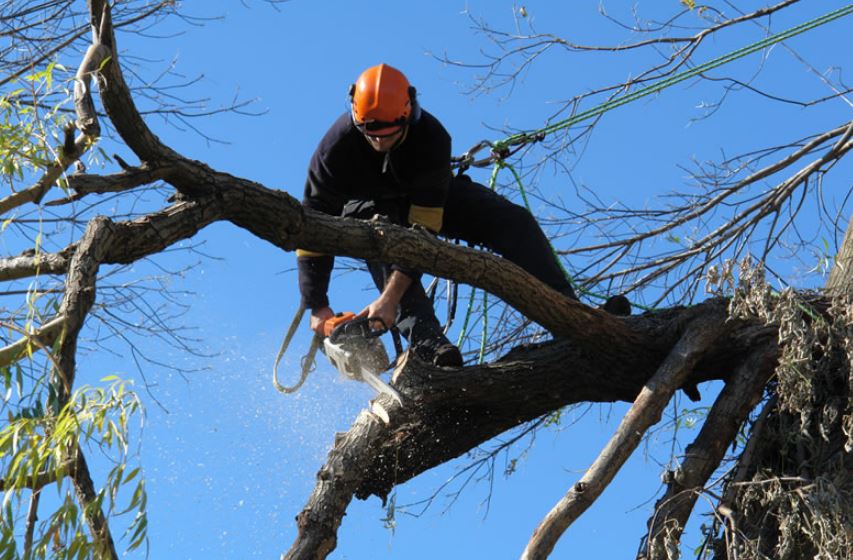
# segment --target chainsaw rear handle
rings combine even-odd
[[[341,312],[323,322],[323,332],[325,337],[330,338],[333,342],[343,336],[360,336],[366,338],[376,338],[381,336],[387,332],[389,328],[381,318],[369,317],[357,317],[353,312]],[[375,330],[370,328],[369,321],[380,321],[384,327],[380,330]]]
[[[335,328],[347,322],[354,320],[356,316],[353,312],[340,312],[330,318],[325,320],[322,325],[323,337],[330,337]]]

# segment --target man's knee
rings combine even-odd
[[[502,214],[501,221],[513,228],[528,230],[531,228],[539,229],[539,225],[535,218],[527,208],[511,202],[507,200],[507,204],[501,209]]]

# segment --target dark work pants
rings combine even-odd
[[[515,204],[464,175],[453,178],[445,205],[441,235],[483,246],[520,266],[528,272],[559,292],[576,299],[575,294],[557,262],[546,237],[533,216],[525,208]],[[427,352],[448,341],[435,315],[432,304],[426,294],[420,281],[414,281],[402,298],[396,326],[414,348],[423,347]],[[393,223],[407,225],[408,201],[399,199],[374,201],[352,201],[345,206],[342,216],[368,220],[379,213]],[[390,264],[368,261],[367,266],[378,289],[382,291],[392,270]]]

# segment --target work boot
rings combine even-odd
[[[599,308],[613,315],[620,316],[627,316],[631,315],[631,305],[628,299],[622,295],[610,296],[603,305]]]
[[[579,301],[579,299],[576,294],[576,293],[571,285],[567,285],[565,288],[558,290],[561,293],[570,299],[575,301]]]
[[[463,362],[461,354],[458,348],[447,340],[444,336],[433,339],[423,340],[413,345],[412,349],[418,358],[425,362],[440,367],[461,367]]]
[[[463,359],[460,351],[456,346],[451,343],[447,343],[438,347],[434,354],[432,362],[435,366],[442,367],[461,367],[463,364]]]

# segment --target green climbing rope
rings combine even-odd
[[[483,296],[482,335],[478,359],[478,363],[482,363],[484,359],[485,353],[486,337],[488,329],[487,302],[488,304],[487,293],[484,289]],[[466,311],[465,317],[457,342],[457,347],[461,347],[467,332],[468,325],[472,314],[474,301],[477,289],[472,287]],[[496,188],[496,183],[499,166],[495,165],[492,171],[489,183],[489,188],[494,191]]]
[[[581,122],[601,115],[615,108],[622,106],[718,67],[810,30],[853,13],[853,4],[848,4],[831,12],[775,34],[726,54],[632,92],[609,100],[595,107],[539,129],[519,133],[493,143],[486,141],[482,142],[460,159],[461,165],[476,165],[483,166],[492,163],[493,167],[490,185],[493,190],[498,170],[502,168],[509,168],[515,179],[526,208],[532,212],[522,181],[516,169],[505,161],[511,146],[519,146],[540,140],[548,135],[575,125]],[[566,269],[552,244],[551,249],[563,273],[575,290],[582,294],[604,300],[606,296],[583,289],[574,280]],[[473,153],[486,146],[491,147],[491,156],[479,162],[473,162]]]
[[[611,99],[597,106],[573,115],[568,118],[538,129],[519,133],[496,142],[482,141],[459,158],[454,158],[454,165],[464,169],[471,166],[482,167],[493,164],[489,186],[494,191],[499,170],[505,167],[510,169],[517,184],[526,209],[532,213],[523,183],[517,170],[504,160],[511,154],[508,148],[542,140],[548,135],[575,125],[581,122],[604,114],[609,111],[655,93],[790,38],[853,13],[853,4],[849,4],[828,13],[733,51],[629,93]],[[559,266],[567,279],[577,292],[604,300],[607,296],[583,289],[574,280],[566,269],[553,246],[548,242]],[[479,354],[479,363],[483,362],[488,324],[487,313],[487,292],[483,291],[482,337]],[[472,288],[464,320],[457,343],[459,347],[465,338],[475,299],[476,289]],[[474,161],[473,154],[485,147],[491,148],[491,156],[479,161]],[[636,306],[643,309],[647,308],[632,302]]]
[[[795,36],[835,20],[853,13],[853,3],[843,7],[756,42],[659,81],[635,91],[610,100],[590,109],[537,130],[515,134],[493,144],[496,152],[507,146],[527,143],[535,139],[572,126],[580,122],[603,114],[611,110],[662,90],[676,84]]]

